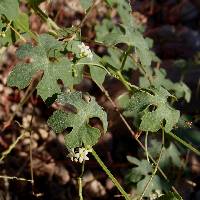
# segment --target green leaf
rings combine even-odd
[[[134,19],[132,15],[131,14],[132,9],[130,4],[129,1],[125,0],[121,1],[122,0],[115,0],[113,1],[117,3],[117,10],[121,19],[121,22],[126,25],[135,25],[133,19]]]
[[[10,75],[8,79],[8,86],[15,86],[21,89],[25,88],[30,82],[33,75],[38,71],[42,70],[44,73],[43,77],[37,87],[37,91],[44,101],[45,100],[55,94],[60,92],[60,88],[57,82],[60,78],[64,82],[65,86],[69,86],[73,85],[73,80],[71,64],[69,60],[63,56],[58,57],[61,55],[56,53],[62,50],[62,44],[56,40],[51,35],[44,34],[39,37],[38,41],[38,45],[34,47],[29,44],[24,45],[18,49],[17,54],[18,58],[21,59],[30,58],[30,63],[23,62],[16,65]]]
[[[14,26],[14,28],[15,26],[17,30],[22,34],[24,32],[29,32],[29,19],[27,14],[25,13],[20,13],[17,18],[15,18],[14,22],[13,20]]]
[[[3,23],[0,19],[0,30],[1,34],[5,34],[3,35],[1,35],[0,38],[0,47],[5,46],[9,46],[7,45],[12,43],[11,31],[10,28],[7,28],[5,23]]]
[[[149,49],[147,41],[144,38],[141,33],[134,28],[135,27],[122,25],[121,26],[124,30],[120,33],[111,33],[104,36],[103,41],[105,44],[110,45],[115,45],[120,43],[124,43],[128,45],[128,46],[132,46],[135,47],[137,55],[138,55],[143,66],[149,66],[151,65],[152,57],[151,51]]]
[[[127,173],[126,177],[125,177],[128,182],[136,183],[141,180],[143,176],[147,176],[148,174],[152,172],[153,169],[151,165],[147,160],[143,160],[139,161],[137,158],[129,156],[127,156],[128,161],[133,164],[138,166],[133,168]]]
[[[147,91],[141,90],[135,93],[131,98],[128,106],[126,110],[129,114],[131,112],[135,118],[137,124],[138,122],[139,126],[139,129],[143,131],[147,131],[156,132],[163,127],[166,132],[170,132],[173,128],[173,126],[177,123],[180,116],[180,112],[171,107],[169,103],[168,104],[168,99],[173,97],[168,91],[163,88],[153,88]]]
[[[105,0],[108,5],[111,6],[112,6],[113,2],[113,0]]]
[[[0,46],[7,46],[14,43],[19,39],[19,35],[18,35],[10,28],[5,20],[0,21],[0,32],[5,34],[5,35],[0,37]],[[11,26],[13,26],[18,33],[24,37],[26,37],[26,33],[30,32],[29,29],[29,20],[27,14],[23,13],[21,13],[12,21]]]
[[[85,65],[89,66],[90,70],[90,74],[92,79],[97,85],[101,86],[103,83],[105,79],[106,73],[107,75],[107,71],[106,69],[102,63],[103,62],[101,57],[100,57],[94,53],[93,54],[93,58],[91,59],[86,57],[79,59],[79,61],[74,65],[77,65],[77,67],[81,65],[83,66]]]
[[[127,156],[128,161],[133,164],[138,166],[131,168],[133,169],[129,170],[125,177],[126,181],[129,183],[137,183],[137,191],[138,193],[142,193],[148,181],[150,180],[153,169],[152,165],[146,160],[139,160],[133,157],[129,156]],[[145,193],[145,196],[148,197],[155,191],[159,190],[160,191],[167,191],[168,187],[160,178],[158,175],[155,175],[150,184],[148,188]]]
[[[158,87],[162,86],[163,87],[171,92],[173,92],[177,98],[185,98],[186,101],[189,102],[191,97],[191,91],[188,87],[187,85],[182,82],[177,83],[173,83],[171,80],[166,78],[167,74],[165,70],[166,69],[156,69],[155,67],[154,71],[154,75],[151,71],[151,74],[148,75],[153,77],[151,81],[151,85]],[[140,77],[140,83],[139,83],[141,87],[150,87],[150,83],[147,79],[146,77]]]
[[[108,48],[108,52],[109,56],[105,56],[103,57],[104,63],[106,63],[112,66],[113,66],[114,69],[119,70],[122,64],[124,54],[123,53],[123,52],[118,49],[110,48]],[[128,71],[130,69],[137,69],[135,62],[129,57],[127,57],[124,68],[123,69],[124,71]]]
[[[149,185],[146,191],[145,192],[144,196],[147,197],[151,196],[154,192],[155,191],[159,191],[160,193],[164,190],[168,190],[166,189],[168,188],[162,180],[158,175],[155,175]],[[150,179],[151,177],[151,175],[148,175],[143,179],[137,183],[137,189],[138,193],[142,194],[141,193],[143,192],[146,185]]]
[[[174,143],[170,142],[169,146],[167,147],[165,147],[164,146],[162,156],[159,165],[162,168],[169,168],[172,164],[178,167],[180,166],[181,162],[180,158],[181,154],[180,153],[176,147]],[[158,158],[160,152],[161,146],[161,142],[160,142],[156,140],[151,140],[150,142],[151,146],[148,149],[148,150],[152,156],[156,159]]]
[[[115,26],[112,22],[111,20],[105,19],[104,19],[101,24],[99,24],[95,26],[96,36],[96,40],[102,42],[104,41],[104,37],[110,34],[111,33],[117,33],[121,34],[121,32],[119,28],[120,27]]]
[[[1,0],[0,3],[0,15],[2,15],[2,14],[6,16],[8,19],[9,20],[13,20],[18,16],[19,12],[19,4],[18,0]]]
[[[90,71],[91,77],[96,84],[100,86],[102,86],[103,83],[105,79],[105,77],[107,73],[104,69],[94,66],[90,66]]]
[[[48,121],[48,123],[56,133],[58,133],[62,132],[67,128],[72,128],[71,132],[65,135],[65,143],[68,149],[69,148],[74,148],[89,145],[94,145],[97,143],[100,136],[100,130],[89,125],[89,119],[94,118],[98,118],[102,121],[104,132],[106,132],[108,124],[107,120],[107,116],[103,109],[98,105],[93,97],[87,102],[86,101],[82,99],[82,96],[80,92],[74,92],[76,93],[63,94],[59,95],[58,98],[58,102],[62,104],[69,104],[73,106],[76,110],[76,113],[67,113],[63,111],[57,111],[52,115]]]
[[[168,194],[163,195],[156,200],[183,200],[183,198],[179,195],[177,193],[171,192],[166,193]]]
[[[86,10],[91,6],[92,2],[92,0],[80,0],[81,6]]]

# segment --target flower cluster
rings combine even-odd
[[[77,46],[79,47],[81,51],[80,56],[81,58],[86,57],[91,59],[92,61],[93,55],[88,45],[87,47],[83,42],[79,45]]]
[[[78,151],[75,151],[74,148],[71,149],[68,155],[68,156],[72,161],[82,163],[84,161],[89,160],[88,156],[87,156],[89,152],[92,152],[92,149],[90,148],[81,147],[83,148],[78,148]]]

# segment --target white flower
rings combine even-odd
[[[84,148],[79,148],[79,152],[75,154],[75,156],[78,160],[80,163],[81,163],[86,160],[89,160],[88,156],[87,158],[88,152],[88,150]]]
[[[69,154],[68,155],[69,158],[73,161],[81,163],[84,161],[89,160],[88,156],[87,156],[89,152],[92,152],[92,149],[89,147],[85,147],[87,148],[81,147],[83,148],[79,148],[77,152],[74,151],[74,149],[71,149]]]
[[[72,161],[78,162],[75,160],[75,155],[74,148],[72,148],[69,152],[69,154],[67,155],[71,160]]]
[[[86,45],[82,42],[79,46],[78,44],[78,49],[79,47],[81,51],[80,56],[81,57],[87,57],[91,59],[92,61],[93,55],[89,47],[89,46]]]
[[[163,195],[161,190],[157,189],[152,193],[150,195],[150,200],[154,200],[158,198]]]

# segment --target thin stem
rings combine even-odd
[[[14,27],[9,23],[7,24],[10,28],[11,29],[17,34],[15,35],[19,35],[17,36],[22,40],[24,41],[22,42],[26,42],[26,40]]]
[[[195,153],[200,156],[200,151],[199,150],[195,148],[191,145],[180,138],[176,135],[171,132],[167,132],[168,136],[169,135],[180,143],[184,146],[186,147]]]
[[[20,137],[16,137],[18,138],[11,144],[7,150],[3,152],[1,158],[0,157],[0,162],[14,149],[16,145],[26,134],[25,130],[24,133],[23,131],[21,135],[18,136]]]
[[[116,73],[117,77],[124,85],[127,89],[127,90],[132,91],[131,87],[132,88],[133,88],[137,90],[139,90],[139,87],[135,85],[133,85],[127,81],[125,79],[121,73],[122,72],[118,71]]]
[[[82,187],[82,178],[84,173],[85,165],[85,160],[84,160],[81,167],[81,173],[78,179],[79,194],[79,196],[80,200],[83,200]]]
[[[112,181],[117,188],[126,200],[131,200],[131,198],[129,196],[124,190],[120,184],[117,180],[112,174],[109,170],[105,165],[103,162],[94,150],[93,148],[92,150],[92,154],[101,167],[108,176]]]
[[[126,61],[130,52],[132,51],[132,47],[130,45],[127,50],[124,54],[122,62],[120,69],[120,71],[124,71],[123,70],[125,66]]]
[[[79,196],[80,200],[83,200],[82,189],[82,178],[80,176],[78,179],[79,192]]]
[[[105,70],[110,76],[112,74],[102,65],[95,63],[84,63],[78,62],[80,63],[75,64],[76,66],[79,65],[88,65],[89,64],[91,66],[96,66],[100,68]]]
[[[164,147],[164,129],[162,129],[162,144],[160,152],[159,157],[154,170],[149,180],[145,186],[143,191],[139,199],[139,200],[143,200],[142,199],[144,196],[148,188],[154,177],[155,176],[158,169],[160,160],[161,160],[162,154]]]
[[[84,17],[81,22],[79,26],[77,26],[81,29],[83,26],[88,17],[91,13],[92,11],[99,2],[100,1],[96,1],[94,0],[92,4]]]
[[[19,181],[23,181],[32,182],[32,180],[27,179],[13,176],[12,177],[10,176],[0,175],[0,179],[6,179],[13,180],[14,179]]]
[[[39,15],[43,21],[47,22],[47,24],[48,24],[55,30],[59,30],[60,28],[52,19],[48,17],[49,16],[45,14],[39,7],[35,5],[31,5],[32,9],[36,12],[35,13]]]
[[[145,138],[145,151],[147,159],[147,160],[150,164],[149,158],[148,149],[148,131],[146,131]]]
[[[33,195],[35,195],[34,190],[34,181],[33,166],[33,162],[32,147],[32,128],[31,130],[33,120],[33,116],[34,108],[33,109],[31,119],[29,126],[30,141],[29,150],[30,164],[30,171],[31,177],[32,183],[31,181],[32,185],[32,191]]]

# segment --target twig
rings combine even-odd
[[[1,158],[0,157],[0,162],[14,149],[16,145],[26,134],[25,130],[24,132],[21,132],[23,133],[19,135],[15,141],[11,144],[7,150],[3,152]]]
[[[0,175],[0,178],[4,179],[8,179],[11,180],[15,179],[19,181],[23,181],[32,182],[32,180],[27,179],[13,176],[12,177],[3,175]]]

